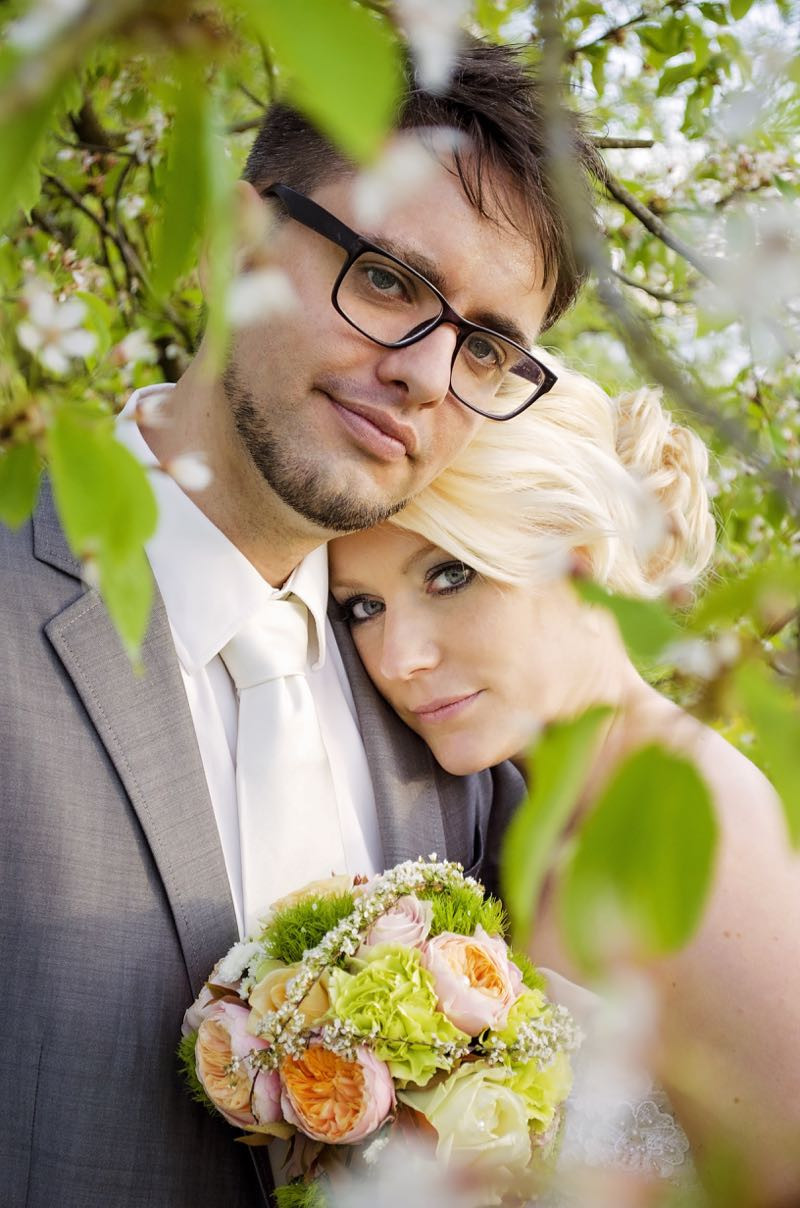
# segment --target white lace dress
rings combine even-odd
[[[615,1172],[645,1179],[667,1180],[678,1186],[695,1185],[696,1178],[688,1140],[674,1116],[667,1095],[653,1083],[634,1058],[641,1045],[642,1035],[650,1025],[647,1003],[636,1001],[636,988],[632,987],[626,1002],[611,1003],[545,969],[550,997],[566,1005],[585,1034],[583,1044],[573,1059],[574,1083],[567,1105],[558,1154],[558,1176],[556,1185],[544,1201],[548,1208],[575,1203],[569,1193],[571,1173]]]

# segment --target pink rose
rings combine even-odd
[[[418,899],[415,895],[405,895],[397,900],[393,907],[377,919],[368,932],[357,954],[359,955],[382,944],[393,943],[409,948],[421,948],[429,933],[432,921],[433,907],[430,901]]]
[[[246,1029],[250,1013],[247,1006],[228,999],[219,999],[209,1011],[199,1025],[195,1056],[198,1077],[213,1104],[232,1125],[252,1131],[262,1131],[261,1127],[282,1120],[280,1104],[280,1081],[276,1071],[258,1070],[247,1058],[253,1052],[267,1047],[267,1042],[250,1034]],[[230,1069],[231,1062],[240,1059],[234,1071]]]
[[[434,980],[439,1009],[457,1027],[471,1036],[476,1036],[487,1028],[499,1029],[505,1026],[510,1009],[521,993],[523,985],[520,972],[510,960],[507,947],[502,938],[489,936],[483,928],[478,926],[473,937],[445,932],[428,941],[422,959]]]
[[[285,1058],[280,1069],[282,1088],[282,1108],[285,1119],[313,1139],[330,1144],[352,1144],[362,1140],[381,1126],[395,1106],[394,1086],[387,1066],[363,1046],[356,1049],[356,1061],[350,1061],[318,1044],[313,1043],[298,1056]]]

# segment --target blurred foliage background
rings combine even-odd
[[[232,190],[265,106],[286,95],[366,170],[381,178],[381,148],[398,90],[400,38],[407,41],[424,79],[446,79],[449,56],[461,30],[524,45],[533,62],[548,52],[564,103],[581,112],[604,157],[608,176],[597,184],[602,267],[575,308],[543,340],[612,393],[645,380],[666,382],[671,409],[698,425],[713,453],[710,484],[719,523],[719,553],[707,589],[696,606],[606,600],[648,674],[673,697],[719,728],[771,773],[784,799],[790,838],[800,843],[800,656],[798,538],[800,279],[800,58],[797,51],[800,6],[787,0],[569,0],[559,6],[515,0],[217,0],[36,0],[3,4],[4,34],[0,55],[0,284],[0,520],[16,527],[29,517],[46,464],[65,530],[89,583],[98,586],[134,658],[146,629],[153,588],[143,547],[157,520],[147,475],[113,439],[113,417],[133,388],[180,377],[206,320],[223,348],[229,309]],[[671,928],[662,899],[649,902],[669,945],[679,943],[706,890],[708,860],[693,882],[683,881],[683,913]],[[511,869],[522,915],[542,869],[538,856]],[[574,734],[555,743],[554,780],[577,759]],[[204,237],[211,247],[207,315],[195,266]],[[631,812],[639,808],[640,791],[629,778],[619,791]],[[522,819],[517,838],[530,854],[540,841]],[[691,793],[677,768],[675,793]],[[686,838],[678,818],[674,842]]]

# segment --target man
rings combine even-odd
[[[459,780],[445,775],[368,686],[342,624],[325,625],[325,540],[387,517],[452,459],[484,419],[547,386],[523,350],[571,299],[580,281],[558,209],[542,181],[542,129],[536,89],[511,51],[480,45],[463,52],[449,93],[434,98],[411,88],[397,125],[404,131],[456,126],[465,140],[437,162],[417,195],[362,232],[354,206],[352,169],[303,121],[288,109],[273,109],[253,148],[240,193],[244,208],[269,206],[277,221],[270,246],[271,264],[290,278],[298,303],[293,311],[236,333],[223,374],[209,377],[205,347],[165,402],[163,426],[134,397],[121,420],[120,433],[141,460],[168,466],[179,452],[202,451],[214,475],[208,490],[192,494],[159,473],[160,530],[148,550],[159,591],[139,677],[133,673],[96,592],[87,588],[61,532],[47,488],[30,527],[2,535],[2,806],[4,1019],[12,1021],[3,1046],[2,1203],[12,1208],[235,1207],[265,1203],[270,1189],[269,1167],[188,1099],[176,1071],[174,1051],[183,1014],[216,960],[280,892],[324,871],[368,872],[432,850],[492,879],[491,853],[522,786],[510,767]],[[523,395],[486,389],[507,356]],[[299,639],[296,661],[265,671],[260,664]]]

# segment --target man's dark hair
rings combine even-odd
[[[483,217],[498,214],[533,241],[542,254],[542,279],[555,285],[543,327],[549,326],[572,304],[587,273],[575,254],[566,216],[554,192],[547,169],[546,107],[541,84],[521,48],[470,39],[459,53],[447,89],[437,94],[419,88],[409,60],[406,70],[406,87],[394,126],[398,130],[448,127],[467,137],[463,149],[454,146],[453,159],[466,197]],[[278,180],[307,195],[353,167],[339,151],[297,111],[278,102],[269,108],[249,155],[243,176],[259,190]],[[583,180],[602,171],[597,151],[576,120],[570,121],[574,158]],[[523,203],[524,228],[502,194],[510,183],[514,201]]]

